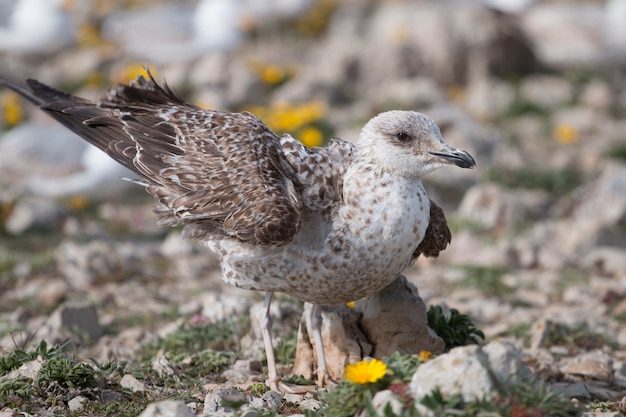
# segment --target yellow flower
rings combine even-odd
[[[88,206],[89,202],[88,198],[84,195],[76,195],[71,197],[68,201],[68,205],[70,209],[77,211],[81,211],[85,210]]]
[[[115,78],[116,82],[120,83],[125,85],[136,79],[140,75],[147,77],[146,66],[142,64],[134,62],[127,65]],[[151,66],[147,66],[153,75],[155,75],[155,70]]]
[[[285,70],[275,65],[267,65],[261,69],[260,73],[260,77],[263,82],[267,84],[274,85],[278,84],[286,78]]]
[[[422,350],[421,352],[420,350],[419,356],[418,358],[423,361],[427,361],[431,359],[432,357],[432,352],[427,350]]]
[[[347,302],[346,305],[348,307],[352,309],[354,309],[355,303],[354,301],[349,301],[351,302]]]
[[[344,376],[345,380],[358,384],[362,384],[373,383],[381,379],[387,373],[387,366],[381,361],[377,359],[361,360],[353,364],[348,364],[345,369]]]
[[[553,130],[553,136],[558,142],[562,144],[567,145],[577,142],[578,138],[578,130],[574,127],[570,125],[561,123],[555,126]]]
[[[5,125],[10,127],[14,126],[18,124],[22,121],[24,117],[24,113],[22,108],[20,104],[20,99],[18,94],[13,92],[6,92],[2,97],[1,103],[2,109],[2,115],[3,121]]]
[[[302,143],[308,147],[317,147],[323,145],[323,136],[319,129],[312,127],[306,127],[300,132],[299,138]]]

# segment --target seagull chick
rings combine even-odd
[[[147,78],[141,76],[129,85],[113,89],[96,103],[53,89],[34,80],[28,80],[26,86],[0,80],[3,84],[29,99],[58,121],[141,177],[141,184],[160,202],[155,210],[162,226],[184,225],[184,237],[203,240],[220,261],[225,282],[236,287],[266,292],[261,326],[267,357],[270,388],[276,391],[292,391],[293,387],[281,381],[277,371],[270,333],[272,321],[269,312],[272,292],[282,292],[314,305],[311,312],[318,365],[318,383],[321,387],[329,380],[322,346],[320,306],[337,305],[364,297],[383,289],[420,255],[435,256],[450,243],[450,233],[441,209],[429,200],[421,181],[425,175],[445,165],[473,168],[476,163],[470,154],[445,144],[437,125],[425,115],[412,111],[388,111],[373,118],[365,125],[356,144],[333,138],[326,147],[309,149],[289,135],[279,136],[270,130],[254,114],[207,111],[186,103],[165,85],[160,87],[149,73]]]

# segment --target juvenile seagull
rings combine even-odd
[[[473,168],[476,162],[468,153],[444,144],[438,126],[425,115],[412,111],[389,111],[372,118],[363,128],[357,145],[335,138],[326,147],[309,149],[289,135],[279,137],[251,113],[228,113],[203,110],[186,103],[166,86],[160,87],[149,73],[147,78],[141,76],[129,85],[112,89],[97,104],[51,88],[34,80],[27,80],[28,87],[6,81],[2,83],[37,104],[42,110],[140,176],[142,186],[160,202],[155,210],[162,226],[185,225],[183,237],[201,239],[220,260],[225,282],[236,287],[266,292],[261,326],[267,356],[269,384],[274,391],[289,391],[293,388],[281,381],[277,372],[270,332],[272,323],[269,311],[272,292],[283,292],[314,305],[311,311],[318,366],[318,385],[323,386],[328,378],[320,330],[320,306],[342,304],[377,292],[392,282],[418,255],[436,256],[451,240],[441,208],[430,203],[420,179],[441,166],[452,164],[464,168]]]

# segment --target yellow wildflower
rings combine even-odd
[[[344,376],[345,380],[358,384],[362,384],[373,383],[381,379],[387,373],[387,366],[381,361],[377,359],[361,360],[353,364],[348,364],[345,369]]]
[[[348,307],[352,309],[354,309],[355,303],[355,301],[349,301],[351,302],[347,302],[346,305]]]
[[[432,353],[431,351],[426,350],[422,350],[421,352],[420,350],[419,356],[418,358],[423,361],[427,361],[431,359],[433,354]]]
[[[6,92],[2,97],[1,103],[2,107],[2,113],[3,123],[7,126],[11,127],[17,125],[22,121],[24,117],[24,113],[22,108],[20,104],[20,99],[18,94],[13,92]]]
[[[317,147],[323,145],[323,136],[319,129],[312,127],[306,127],[300,132],[299,138],[302,143],[308,147]]]
[[[275,65],[268,65],[263,67],[260,71],[260,78],[263,82],[267,84],[274,85],[278,84],[286,78],[285,70]]]
[[[86,23],[79,27],[77,38],[78,45],[81,47],[91,47],[100,45],[104,42],[100,34],[99,28],[95,25],[91,23]]]
[[[85,210],[88,206],[89,205],[89,201],[87,197],[84,195],[80,194],[78,195],[73,196],[68,200],[68,204],[69,208],[75,211],[81,211]]]
[[[567,145],[577,142],[579,134],[577,129],[569,124],[565,124],[561,123],[556,125],[553,130],[553,136],[555,140],[562,144]]]
[[[129,64],[115,77],[115,81],[121,84],[129,84],[130,81],[135,80],[138,76],[142,75],[147,77],[147,74],[145,65],[138,63],[134,62]],[[155,70],[149,66],[148,68],[154,76],[155,74]]]

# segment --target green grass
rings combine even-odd
[[[504,275],[508,272],[508,268],[499,266],[467,265],[458,265],[458,268],[465,272],[465,278],[454,284],[456,288],[475,288],[481,291],[485,296],[492,297],[504,297],[514,293],[516,288],[510,286],[503,281]]]
[[[458,346],[463,346],[471,344],[479,344],[483,342],[485,338],[484,333],[477,328],[469,316],[460,313],[455,309],[450,309],[449,315],[445,314],[441,306],[434,306],[430,305],[427,313],[428,321],[428,326],[438,334],[444,341],[446,351]]]

